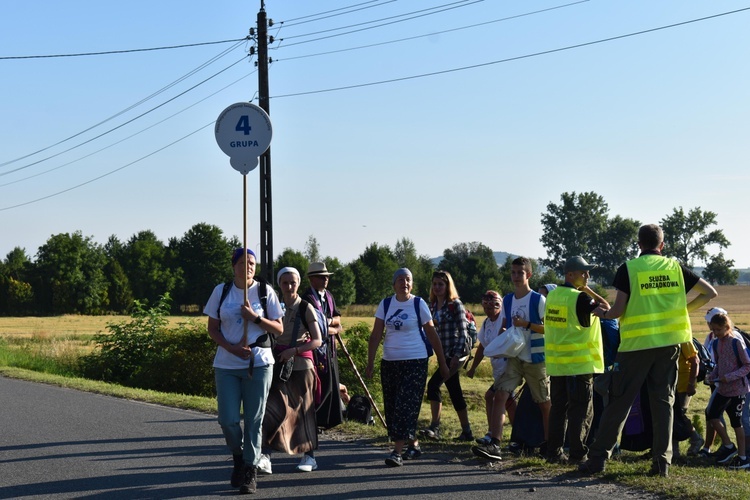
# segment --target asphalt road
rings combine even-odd
[[[91,498],[122,499],[215,498],[238,495],[229,485],[231,461],[214,416],[24,381],[0,377],[0,498]],[[407,495],[412,498],[519,499],[564,499],[647,498],[642,494],[591,479],[565,476],[545,478],[516,469],[510,464],[489,465],[472,458],[457,458],[428,452],[421,458],[394,469],[385,467],[384,462],[388,450],[359,441],[343,441],[324,438],[316,455],[320,469],[311,473],[300,473],[294,469],[300,458],[278,454],[273,455],[274,475],[259,477],[257,498],[389,498]]]

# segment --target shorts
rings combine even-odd
[[[493,386],[495,390],[501,390],[512,394],[521,384],[524,379],[530,391],[534,402],[539,403],[550,401],[550,391],[549,378],[546,373],[546,366],[544,362],[535,364],[522,361],[518,358],[509,358],[505,371],[501,377],[497,380]]]
[[[735,429],[742,426],[741,418],[743,409],[745,402],[745,394],[730,397],[719,394],[718,391],[714,391],[711,396],[705,412],[707,420],[712,420],[719,419],[725,410],[729,417],[731,427]]]

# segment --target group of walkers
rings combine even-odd
[[[336,350],[331,339],[323,345],[322,330],[328,335],[338,335],[341,330],[340,313],[331,294],[326,288],[330,273],[323,262],[310,263],[307,273],[311,286],[301,297],[298,292],[302,280],[299,271],[291,266],[278,270],[277,279],[282,297],[280,301],[271,287],[263,281],[254,279],[256,260],[254,252],[240,248],[232,254],[233,281],[215,287],[204,309],[208,317],[208,333],[218,346],[214,361],[219,423],[234,462],[230,483],[243,494],[256,492],[258,474],[272,474],[272,451],[303,455],[296,469],[305,473],[318,469],[314,454],[318,446],[318,427],[330,428],[342,422],[342,388],[339,383]],[[316,364],[324,362],[326,370],[319,370]]]
[[[512,292],[504,296],[489,289],[480,300],[486,317],[478,333],[475,357],[465,375],[472,378],[488,350],[494,382],[485,393],[487,434],[474,438],[460,381],[460,369],[472,351],[471,316],[460,300],[450,273],[434,271],[428,302],[412,294],[413,278],[409,269],[399,268],[392,277],[393,294],[379,303],[368,347],[367,378],[373,378],[378,347],[383,344],[380,368],[386,426],[394,447],[384,463],[396,468],[423,455],[418,438],[441,438],[442,388],[445,384],[462,429],[455,441],[476,441],[471,452],[488,460],[500,460],[506,412],[511,423],[527,417],[516,412],[515,397],[523,383],[540,412],[544,438],[541,450],[549,462],[575,464],[584,475],[601,472],[617,443],[635,398],[646,387],[653,430],[651,474],[666,476],[673,456],[673,411],[684,412],[695,389],[696,358],[684,347],[693,341],[689,314],[718,295],[710,284],[674,260],[660,255],[665,243],[661,227],[652,224],[640,227],[638,238],[640,255],[619,267],[613,282],[617,294],[612,305],[588,286],[589,272],[596,267],[579,256],[570,257],[564,264],[565,282],[561,286],[546,285],[538,292],[530,288],[531,261],[520,256],[511,262]],[[312,263],[307,273],[312,287],[300,298],[300,273],[292,267],[280,269],[277,278],[282,294],[282,301],[262,282],[254,280],[255,254],[239,248],[233,255],[234,283],[217,285],[203,311],[209,316],[209,334],[218,346],[214,363],[220,424],[235,463],[230,483],[244,493],[254,493],[258,473],[271,473],[271,450],[304,455],[297,469],[306,473],[316,469],[317,428],[340,424],[342,411],[333,341],[325,343],[333,372],[322,381],[314,365],[313,351],[321,347],[321,333],[315,308],[326,318],[328,335],[341,332],[340,314],[326,286],[329,275],[323,263]],[[691,450],[707,455],[715,433],[723,440],[716,459],[724,463],[734,457],[736,469],[749,467],[740,417],[748,387],[750,362],[741,339],[736,340],[727,312],[715,307],[706,319],[713,335],[707,340],[717,366],[707,379],[715,388],[706,412],[709,424],[705,441],[693,430]],[[618,318],[620,326],[620,342],[616,357],[605,365],[601,323]],[[419,431],[417,422],[426,387],[431,413],[430,425]],[[594,413],[594,385],[605,399],[595,435],[590,437]],[[512,355],[497,355],[491,348],[498,339],[506,343],[516,342]],[[720,417],[726,410],[738,444],[732,444]],[[288,380],[283,383],[277,371],[292,358],[294,367]],[[428,359],[434,352],[438,367],[428,381]],[[677,385],[678,365],[686,368],[685,383]],[[240,405],[244,410],[244,432],[240,424]],[[697,292],[689,302],[686,293]]]

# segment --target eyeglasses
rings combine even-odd
[[[482,304],[485,305],[497,307],[501,307],[501,303],[499,301],[492,299],[486,299],[482,298]]]

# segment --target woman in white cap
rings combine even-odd
[[[368,345],[368,363],[365,374],[369,378],[373,377],[375,355],[385,331],[381,369],[381,379],[386,421],[389,436],[394,442],[394,450],[384,462],[391,468],[403,465],[402,458],[415,459],[422,454],[417,438],[417,423],[426,382],[429,356],[428,344],[436,354],[440,372],[444,378],[448,378],[449,372],[439,338],[434,328],[428,305],[421,298],[411,295],[412,285],[412,273],[405,267],[394,272],[392,284],[395,294],[381,301],[376,312],[374,325]],[[405,452],[403,447],[408,441],[408,446]]]
[[[285,312],[283,320],[283,333],[277,338],[276,351],[277,364],[281,365],[294,357],[294,366],[291,377],[285,382],[280,379],[276,369],[268,398],[263,424],[264,450],[258,469],[259,473],[272,474],[270,448],[290,454],[305,454],[296,468],[302,472],[309,472],[318,468],[313,452],[318,446],[317,428],[315,411],[316,389],[319,397],[320,385],[313,362],[313,350],[321,345],[321,335],[315,312],[310,304],[299,297],[297,293],[301,281],[299,272],[294,267],[286,267],[277,272],[277,281],[281,290]]]

